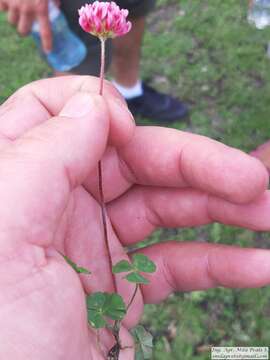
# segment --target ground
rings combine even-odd
[[[191,107],[190,123],[175,123],[174,127],[191,131],[211,137],[248,152],[270,137],[270,61],[265,52],[270,34],[270,28],[263,31],[256,30],[246,22],[248,0],[201,0],[159,0],[156,11],[151,15],[143,49],[143,76],[158,88],[171,93],[185,100]],[[238,290],[218,289],[205,292],[183,293],[170,297],[167,302],[157,306],[147,306],[143,322],[155,337],[155,349],[153,358],[157,360],[182,359],[209,360],[209,346],[266,346],[270,344],[270,288],[264,288],[257,290]],[[21,39],[7,26],[3,16],[0,16],[0,102],[4,101],[12,92],[25,83],[48,75],[50,71],[36,53],[31,38]],[[196,240],[270,248],[270,236],[265,233],[259,233],[215,224],[195,229],[158,230],[150,239],[154,242],[172,239],[192,241]]]

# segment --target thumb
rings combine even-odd
[[[109,115],[106,103],[101,96],[81,92],[74,95],[66,104],[58,116],[53,118],[29,131],[15,143],[15,147],[18,152],[22,150],[24,154],[28,153],[33,160],[38,160],[45,163],[48,168],[56,167],[63,171],[64,168],[69,177],[70,183],[72,189],[79,184],[81,184],[90,171],[96,167],[97,163],[101,158],[106,147],[109,131]]]
[[[16,227],[26,231],[29,239],[29,228],[31,231],[33,241],[42,245],[48,244],[43,232],[49,229],[53,231],[56,223],[66,208],[70,193],[75,187],[81,184],[89,172],[95,168],[106,147],[109,130],[109,116],[106,104],[102,97],[85,93],[77,93],[67,103],[59,115],[30,130],[12,144],[4,148],[0,155],[0,193],[1,203],[9,206],[0,206],[0,216],[1,220],[0,232],[3,227],[12,228],[16,221]]]

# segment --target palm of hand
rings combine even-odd
[[[85,292],[96,291],[115,291],[103,238],[103,231],[100,225],[100,207],[94,198],[80,185],[88,172],[95,167],[106,145],[109,125],[105,107],[105,102],[97,97],[97,101],[102,108],[100,116],[94,117],[89,128],[89,114],[87,123],[81,127],[83,136],[79,135],[76,141],[76,126],[80,125],[64,115],[56,121],[44,122],[51,117],[33,95],[28,96],[27,92],[13,96],[1,109],[0,116],[2,120],[0,132],[1,162],[4,174],[1,178],[1,194],[3,202],[10,206],[1,208],[2,221],[0,226],[3,242],[0,257],[0,280],[2,289],[0,319],[7,326],[3,329],[0,353],[6,358],[61,359],[97,359],[113,345],[113,339],[105,333],[99,346],[96,337],[88,327],[85,300]],[[76,262],[89,268],[94,274],[90,277],[79,277],[62,258],[59,251],[66,254]],[[125,253],[110,228],[110,238],[112,242],[112,253],[116,252]],[[22,103],[31,114],[24,113],[20,121],[16,103]],[[40,123],[41,125],[24,136],[25,131]],[[92,109],[91,96],[87,94],[87,101]],[[89,153],[89,142],[93,148]],[[63,148],[63,143],[70,139]]]
[[[60,327],[66,329],[66,335],[57,330],[54,338],[63,337],[58,342],[65,358],[96,359],[103,359],[115,342],[111,334],[105,330],[101,330],[99,334],[87,325],[87,317],[85,301],[85,293],[91,293],[97,291],[120,292],[127,305],[134,290],[134,285],[128,283],[119,276],[114,279],[111,269],[111,262],[115,263],[120,260],[128,258],[122,245],[111,225],[107,217],[108,235],[110,243],[110,258],[108,254],[102,227],[100,205],[91,193],[81,186],[71,194],[67,208],[58,227],[57,236],[53,243],[53,248],[66,254],[80,266],[84,266],[91,271],[91,275],[78,275],[63,262],[57,253],[54,258],[56,268],[61,263],[62,267],[61,271],[52,270],[58,277],[59,282],[54,291],[58,292],[61,287],[61,294],[68,290],[69,294],[64,295],[68,301],[70,309],[66,308],[61,304],[59,311],[66,326]],[[131,310],[123,322],[128,327],[135,326],[141,315],[143,308],[143,302],[141,294],[137,294],[136,300]],[[121,343],[123,347],[122,353],[123,359],[133,359],[132,339],[124,325],[121,330]],[[64,340],[67,344],[62,346]],[[62,282],[66,276],[66,282]],[[73,319],[68,320],[68,316]]]
[[[102,359],[113,344],[113,339],[103,331],[99,341],[87,324],[85,294],[94,291],[119,291],[127,304],[135,287],[118,277],[114,280],[111,274],[110,263],[104,242],[100,208],[98,204],[96,166],[106,147],[109,129],[108,117],[102,100],[96,98],[90,114],[75,119],[64,114],[53,121],[45,121],[52,116],[31,96],[31,106],[26,107],[22,117],[12,102],[0,110],[1,155],[0,196],[3,205],[0,209],[1,248],[0,259],[0,323],[6,325],[0,329],[1,340],[0,354],[9,359]],[[105,194],[109,217],[113,226],[109,226],[110,253],[113,264],[127,256],[123,247],[143,239],[158,226],[175,227],[200,225],[216,221],[262,230],[269,229],[269,194],[264,191],[266,187],[266,172],[258,162],[239,152],[198,136],[159,128],[138,128],[128,145],[118,151],[108,147],[103,158]],[[269,284],[269,253],[265,250],[245,249],[201,243],[170,243],[152,246],[142,251],[157,263],[157,271],[148,286],[142,287],[124,322],[121,337],[124,347],[132,344],[126,329],[138,323],[144,303],[161,301],[173,290],[204,289],[215,286],[238,287],[255,287]],[[76,86],[82,91],[82,78],[48,80],[35,88],[47,100],[52,88],[61,85],[61,101],[52,95],[51,113],[59,113]],[[92,275],[78,276],[57,251],[64,253],[79,265],[91,269]],[[13,143],[9,138],[16,138],[38,123],[42,124]],[[133,359],[133,351],[129,348],[122,351],[123,359]],[[123,110],[118,109],[117,120],[121,123],[119,114]],[[241,168],[241,176],[234,170]],[[34,116],[26,111],[34,111],[36,106]],[[220,164],[227,170],[221,171]],[[87,103],[92,99],[88,94]],[[254,268],[261,269],[256,274]]]
[[[81,186],[75,190],[65,199],[61,198],[61,204],[67,204],[63,212],[63,206],[50,206],[54,201],[40,196],[34,208],[28,207],[29,214],[24,214],[31,224],[31,234],[24,233],[25,244],[19,249],[21,262],[15,264],[12,275],[16,281],[16,285],[10,293],[6,294],[10,300],[9,309],[5,316],[5,321],[10,322],[16,312],[16,323],[24,324],[24,328],[19,331],[14,326],[14,339],[20,342],[18,358],[34,357],[41,359],[76,359],[100,359],[113,344],[113,339],[105,333],[101,336],[99,344],[93,330],[88,327],[85,300],[85,292],[100,291],[114,291],[114,282],[111,275],[110,264],[106,251],[101,224],[100,207],[97,201]],[[65,253],[77,263],[91,269],[92,275],[78,276],[57,251]],[[111,243],[111,252],[114,259],[126,258],[124,251],[113,230],[109,226],[109,236]],[[42,229],[39,240],[48,244],[45,248],[38,245],[29,245],[33,240],[33,233],[36,233],[35,228]],[[141,300],[137,300],[132,310],[133,324],[140,315],[142,308]],[[125,288],[117,281],[118,287],[127,301],[132,291],[133,287],[127,284]],[[131,344],[127,332],[122,329],[123,344]],[[30,334],[27,325],[31,322],[34,332]],[[33,224],[32,217],[39,218],[39,223]],[[57,221],[48,222],[47,219],[62,219]],[[132,350],[126,349],[126,358]],[[18,278],[27,276],[21,283]],[[65,180],[59,187],[65,188]],[[14,292],[18,292],[21,296],[15,297]],[[29,347],[29,343],[35,344],[33,348]]]

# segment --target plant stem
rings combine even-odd
[[[102,218],[104,237],[107,255],[109,260],[110,269],[112,269],[112,265],[113,266],[111,257],[110,252],[108,234],[107,224],[106,217],[106,210],[104,198],[103,183],[103,179],[102,166],[101,159],[98,163],[98,182],[99,190],[100,202]],[[101,57],[100,78],[100,84],[99,95],[103,95],[104,74],[105,72],[105,39],[100,37],[101,47]]]
[[[136,295],[139,288],[139,286],[137,283],[133,294],[127,306],[127,311],[128,311],[134,300]]]
[[[100,37],[101,47],[101,58],[100,75],[100,84],[99,95],[103,95],[103,86],[104,82],[105,64],[105,42],[106,40],[104,38]]]
[[[108,233],[106,217],[106,209],[104,200],[103,183],[102,165],[101,160],[98,163],[98,180],[99,186],[100,204],[101,208],[102,220],[104,236],[105,244],[108,258],[109,258],[110,265],[110,269],[112,269],[112,259],[111,259],[109,246]]]
[[[104,199],[103,182],[102,164],[100,159],[98,163],[98,182],[99,186],[100,204],[101,208],[104,237],[107,254],[109,261],[110,269],[112,272],[113,263],[112,265],[112,260],[110,252],[108,234],[107,224],[106,217],[106,208]],[[114,359],[118,360],[121,347],[119,336],[120,326],[121,322],[117,321],[116,320],[111,330],[115,339],[116,343],[108,353],[108,359]],[[104,76],[105,70],[105,39],[100,36],[101,46],[101,56],[100,79],[100,84],[99,95],[103,95]],[[112,274],[112,278],[114,283],[114,288],[116,289],[115,279]]]

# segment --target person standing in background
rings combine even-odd
[[[115,39],[111,42],[107,40],[107,67],[112,61],[113,84],[123,96],[126,100],[130,110],[134,116],[138,116],[164,124],[173,122],[185,118],[188,113],[188,109],[186,105],[177,99],[167,94],[160,93],[141,80],[140,73],[140,66],[141,48],[145,27],[145,20],[146,16],[153,8],[155,4],[155,0],[119,0],[115,2],[122,8],[128,9],[132,23],[132,30],[126,36]],[[12,25],[16,26],[19,33],[24,36],[31,32],[33,22],[36,20],[39,24],[41,41],[44,52],[50,52],[53,47],[53,35],[51,29],[48,11],[48,4],[49,0],[0,0],[0,11],[6,11],[8,15],[8,20]],[[83,32],[78,23],[78,9],[85,4],[86,0],[63,0],[57,3],[66,18],[70,28],[83,42],[87,48],[87,54],[84,60],[69,72],[73,74],[84,75],[98,75],[100,65],[99,61],[100,44],[98,39]],[[54,71],[55,76],[65,75],[66,73]]]

